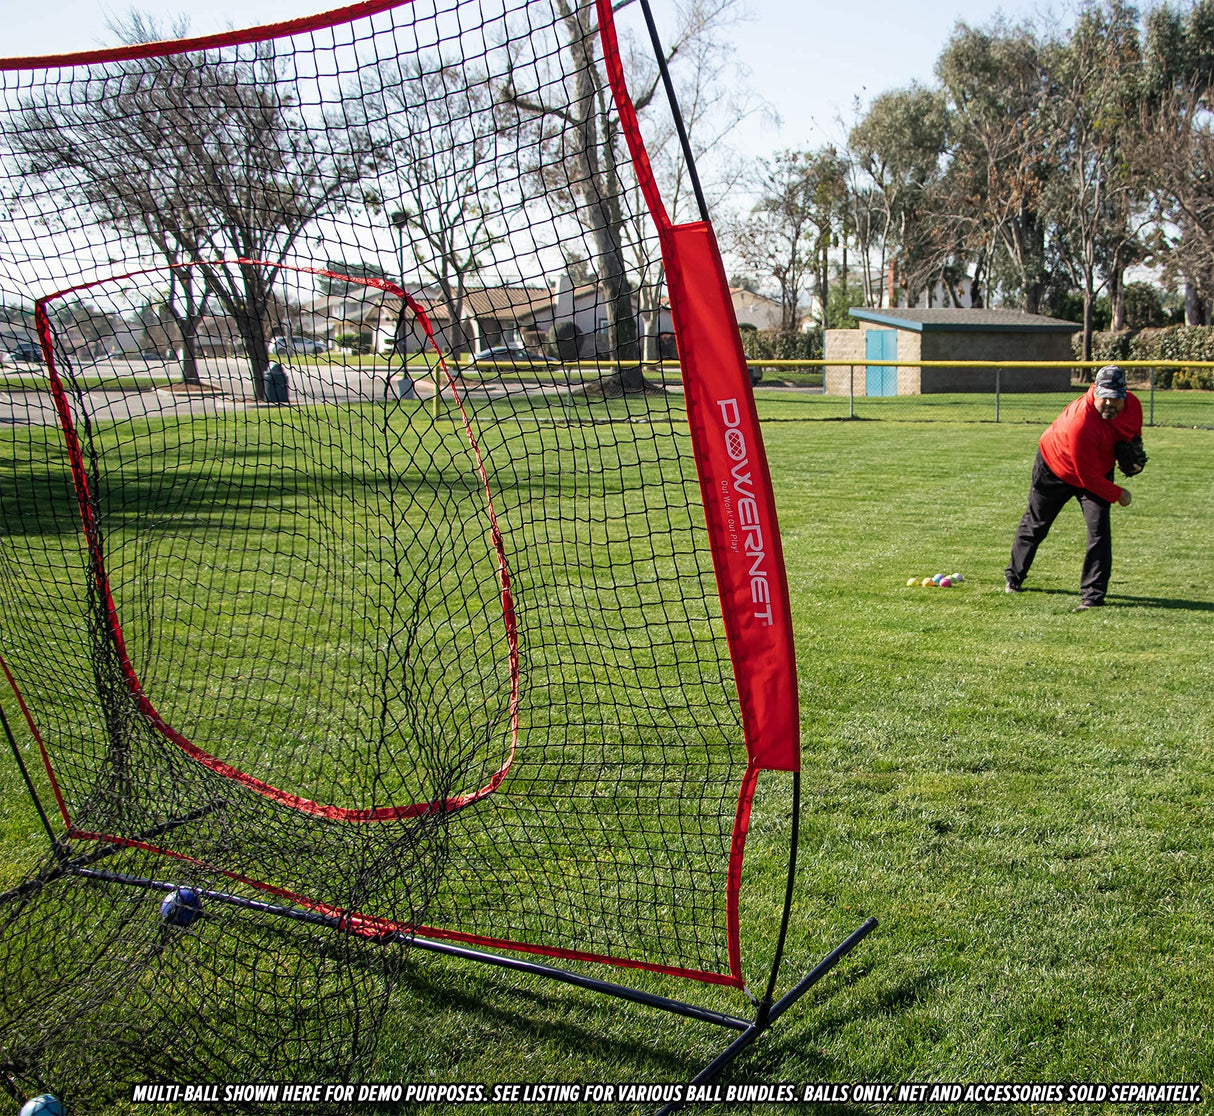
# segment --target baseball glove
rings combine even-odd
[[[1135,435],[1132,439],[1116,443],[1114,450],[1118,466],[1124,475],[1130,477],[1137,475],[1142,471],[1148,460],[1141,437]]]

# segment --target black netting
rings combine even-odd
[[[76,862],[105,850],[84,876],[55,867],[0,903],[8,1069],[25,1083],[82,1082],[101,1047],[146,1074],[205,1076],[265,1048],[338,1079],[362,1066],[391,980],[392,950],[322,922],[265,913],[258,901],[372,928],[456,937],[676,970],[732,982],[726,880],[745,753],[680,390],[658,363],[674,354],[655,229],[641,203],[604,76],[592,4],[517,0],[506,5],[426,1],[268,41],[0,73],[4,221],[0,221],[0,493],[0,648],[48,754]],[[166,928],[157,883],[229,892],[245,905],[208,900],[197,924]],[[268,995],[293,1006],[276,1014],[257,1010]],[[331,994],[342,1018],[313,1010]],[[158,1026],[175,1034],[150,1056]]]

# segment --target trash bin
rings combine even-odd
[[[288,382],[286,373],[281,364],[273,361],[268,367],[264,375],[264,382],[266,402],[276,404],[284,404],[289,402],[288,393]]]
[[[389,393],[394,397],[401,400],[416,400],[418,396],[412,379],[404,371],[391,375],[389,382]]]

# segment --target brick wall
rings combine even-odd
[[[1063,361],[1073,359],[1069,332],[1006,332],[939,330],[917,331],[898,329],[898,358],[909,360],[1026,360]],[[825,359],[832,361],[823,369],[826,395],[849,395],[849,385],[856,396],[865,395],[865,365],[848,366],[847,360],[865,360],[867,327],[863,322],[860,329],[825,330]],[[943,369],[898,367],[898,395],[951,392],[995,392],[996,369],[990,368],[957,368]],[[999,370],[1000,392],[1064,392],[1070,389],[1070,369],[1031,368]]]
[[[861,362],[866,358],[867,345],[866,336],[870,329],[887,330],[891,327],[862,324],[857,330],[839,329],[825,331],[824,344],[824,356],[828,361],[840,361],[824,367],[824,393],[830,395],[849,395],[849,381],[853,387],[854,396],[866,395],[866,367],[862,364],[851,366],[843,362],[853,359]],[[897,333],[898,359],[919,360],[921,336],[918,332],[900,329],[893,331]],[[898,395],[919,394],[920,370],[915,367],[897,367]]]
[[[1054,332],[987,332],[931,331],[924,334],[923,360],[1029,360],[1062,361],[1072,359],[1070,333]],[[996,370],[989,368],[922,369],[921,392],[928,393],[965,391],[994,393]],[[1070,387],[1070,369],[1025,368],[999,370],[1000,392],[1029,392],[1068,391]]]

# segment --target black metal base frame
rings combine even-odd
[[[392,932],[375,939],[384,944],[398,944],[555,981],[739,1032],[723,1051],[689,1082],[689,1086],[709,1085],[879,924],[870,916],[777,1001],[775,994],[792,909],[799,835],[800,773],[793,773],[790,846],[784,905],[765,996],[757,1002],[753,1019],[746,1019],[564,969],[554,965],[418,937],[405,931]],[[94,866],[123,847],[109,844],[77,857],[67,856],[65,836],[55,834],[0,705],[0,723],[51,844],[56,861],[36,877],[0,895],[0,902],[15,898],[59,877],[72,875],[149,890],[171,892],[180,884],[105,870]],[[352,928],[340,917],[236,895],[225,891],[199,889],[199,895],[207,900],[352,933]],[[162,824],[141,837],[146,840],[194,820],[224,805],[217,801],[185,817]],[[667,1116],[685,1106],[682,1100],[664,1105],[657,1116]]]
[[[739,1032],[729,1045],[688,1083],[694,1086],[708,1085],[767,1030],[879,924],[870,916],[817,964],[798,983],[774,1003],[768,997],[758,1004],[754,1019],[746,1019],[534,961],[417,937],[401,930],[376,939],[383,944],[399,943],[410,947],[555,981]],[[329,926],[342,932],[354,932],[338,917],[251,899],[216,890],[196,889],[201,898],[304,922]],[[64,864],[61,874],[72,874],[101,881],[171,893],[179,884],[111,872],[84,865]],[[657,1116],[667,1116],[685,1106],[681,1101],[665,1105]]]

